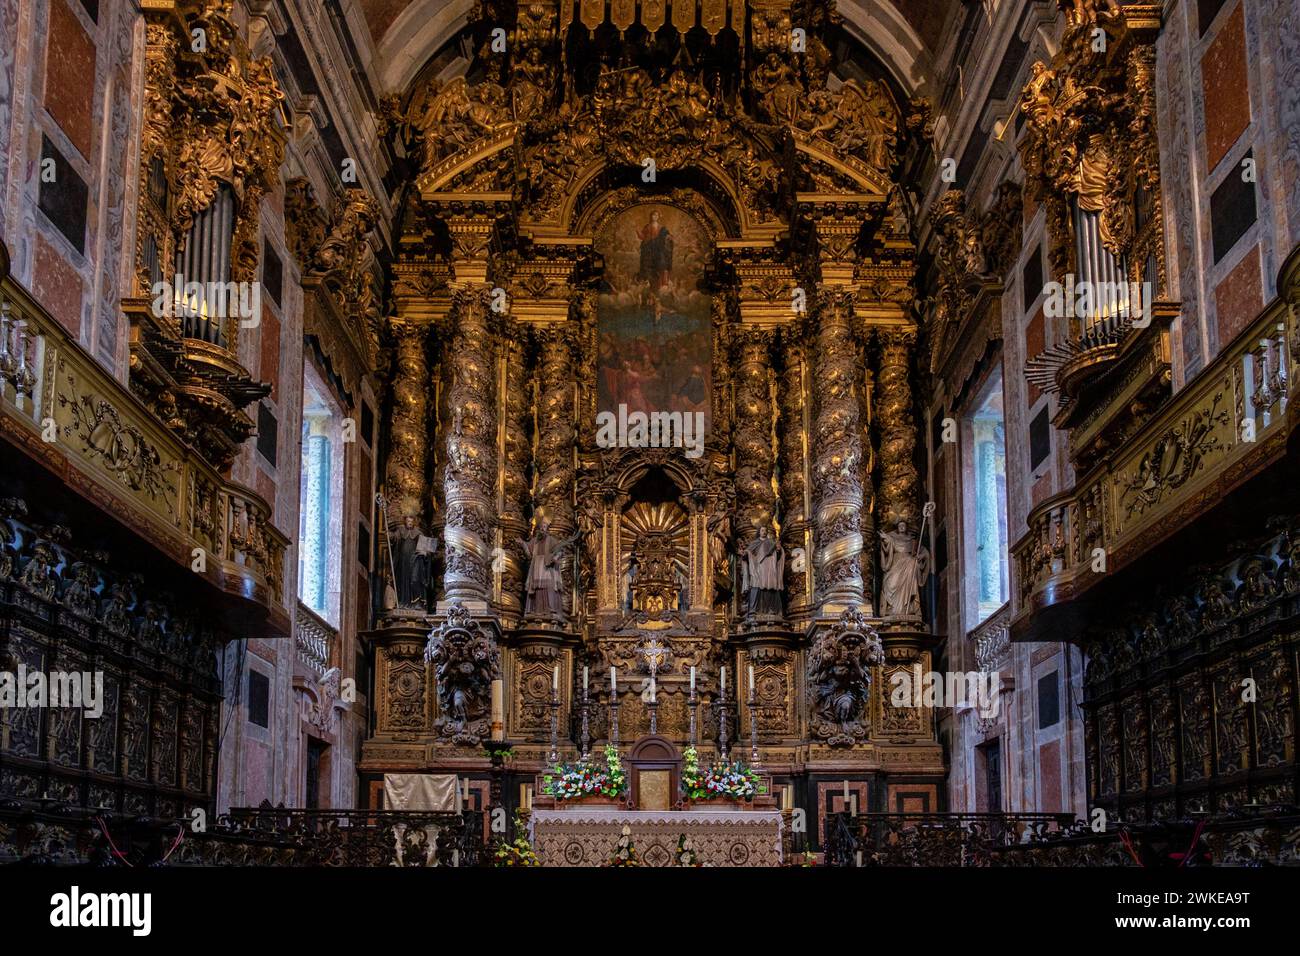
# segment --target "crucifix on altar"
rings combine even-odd
[[[659,667],[668,659],[669,647],[661,642],[658,638],[651,637],[641,646],[637,648],[637,653],[645,657],[650,674],[649,699],[648,703],[649,713],[649,734],[657,735],[657,674]]]

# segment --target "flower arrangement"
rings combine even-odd
[[[612,867],[638,867],[642,865],[631,836],[630,827],[626,824],[622,827],[620,838],[608,863]]]
[[[756,772],[739,761],[715,761],[712,766],[702,770],[699,764],[697,750],[688,746],[684,752],[684,766],[681,778],[683,791],[687,797],[693,800],[706,800],[724,797],[741,800],[751,800],[759,791],[760,778]]]
[[[522,820],[517,815],[514,819],[515,838],[509,842],[502,840],[494,853],[493,862],[496,867],[539,867],[540,863],[528,839],[526,829]]]
[[[698,867],[702,865],[697,860],[697,855],[693,847],[693,842],[683,834],[679,836],[675,857],[677,865],[684,867]]]
[[[544,792],[559,800],[572,799],[587,796],[599,796],[617,798],[625,794],[627,787],[626,775],[616,749],[611,744],[605,747],[605,764],[603,769],[585,760],[573,765],[561,764],[543,778]]]

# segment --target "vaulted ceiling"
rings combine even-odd
[[[839,0],[838,7],[848,30],[880,59],[906,90],[916,91],[924,84],[924,74],[943,39],[945,30],[962,5],[963,0]],[[378,78],[388,90],[402,89],[463,27],[474,0],[358,0],[379,55]]]

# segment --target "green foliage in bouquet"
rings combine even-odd
[[[517,815],[514,819],[514,839],[508,842],[504,840],[500,842],[493,856],[493,864],[497,867],[539,867],[540,863],[528,839],[526,828],[522,820]]]
[[[601,796],[616,798],[625,795],[627,788],[627,779],[617,751],[611,744],[605,747],[605,764],[602,768],[587,761],[581,761],[576,764],[560,764],[543,777],[543,791],[557,800],[573,799],[588,796]]]
[[[681,778],[683,793],[692,800],[705,800],[723,798],[750,800],[759,792],[760,779],[757,773],[738,760],[728,762],[716,761],[708,768],[700,769],[697,750],[693,747],[687,747],[683,754],[685,762]]]

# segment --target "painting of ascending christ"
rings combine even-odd
[[[599,352],[598,410],[624,414],[665,412],[702,413],[707,427],[711,390],[711,361],[710,296],[699,287],[708,246],[706,235],[697,220],[677,208],[662,204],[644,204],[629,208],[611,219],[595,241],[606,262],[605,283],[598,300]]]

